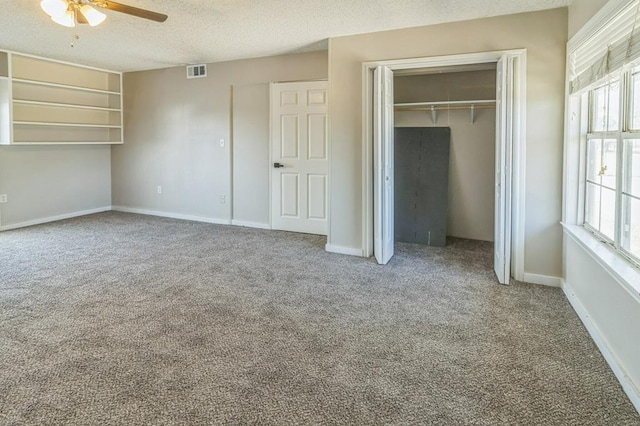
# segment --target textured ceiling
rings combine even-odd
[[[326,49],[329,37],[394,29],[567,6],[572,0],[259,0],[118,0],[123,3],[167,14],[170,18],[162,24],[109,11],[107,20],[98,27],[81,26],[74,28],[66,28],[53,23],[39,7],[40,0],[3,0],[0,18],[0,48],[121,71],[143,70],[188,64],[229,60]],[[70,46],[76,33],[80,38]]]

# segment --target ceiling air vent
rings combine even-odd
[[[197,78],[202,78],[207,76],[207,72],[206,65],[202,64],[200,65],[189,65],[186,67],[187,73],[187,77],[188,79]]]

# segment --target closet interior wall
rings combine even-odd
[[[435,114],[437,122],[433,122],[433,113],[428,107],[421,110],[413,109],[409,110],[396,108],[395,117],[395,127],[449,127],[451,131],[447,217],[447,236],[488,241],[494,241],[494,182],[495,160],[495,107],[476,105],[472,124],[471,108],[452,104],[449,109],[444,105],[438,105]],[[394,79],[394,103],[409,103],[481,100],[494,100],[496,96],[496,74],[495,66],[490,69],[410,75],[397,75]]]

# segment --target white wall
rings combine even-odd
[[[495,109],[476,109],[474,124],[471,124],[470,109],[437,111],[437,122],[433,124],[431,111],[395,111],[395,127],[447,127],[451,128],[447,229],[447,235],[455,237],[489,241],[494,241],[494,182],[495,160]],[[394,99],[395,103],[414,102],[495,99],[496,94],[495,90],[496,74],[494,70],[394,77]]]
[[[591,253],[568,234],[565,238],[565,281],[563,289],[608,361],[618,376],[635,406],[640,412],[640,294],[632,292],[626,287],[605,267],[595,261]],[[602,250],[609,250],[602,245]]]
[[[0,227],[4,228],[42,221],[52,218],[100,209],[109,209],[111,204],[110,153],[110,146],[62,146],[8,146],[0,147],[0,193],[8,195],[8,203],[0,205]]]
[[[280,81],[323,79],[327,77],[327,51],[209,64],[207,78],[186,80],[184,67],[124,74],[124,144],[112,148],[112,186],[114,206],[228,223],[231,219],[231,105],[231,87]],[[251,196],[260,197],[264,193],[257,187]],[[220,202],[220,195],[227,197],[224,204]],[[225,139],[225,147],[220,146],[219,139]],[[157,186],[162,186],[162,194],[157,194]]]
[[[527,48],[526,161],[525,273],[556,277],[560,277],[562,272],[562,235],[559,223],[561,216],[563,116],[565,64],[565,47],[567,40],[567,8],[513,15],[336,38],[331,39],[329,52],[331,169],[331,202],[329,244],[353,251],[362,249],[362,100],[362,62],[380,60],[436,56],[521,48]]]
[[[640,326],[640,293],[631,289],[624,281],[635,282],[636,287],[640,281],[640,271],[621,257],[615,254],[583,228],[581,223],[574,223],[577,200],[577,174],[574,170],[579,159],[571,157],[579,152],[579,138],[569,136],[566,141],[567,147],[567,162],[566,177],[567,187],[565,205],[568,213],[565,221],[570,224],[564,235],[564,280],[563,289],[623,386],[638,411],[640,411]],[[571,36],[577,32],[607,3],[603,0],[575,0],[569,9],[569,26]],[[578,134],[578,121],[570,120],[568,124],[571,130],[570,135]]]
[[[269,161],[270,99],[269,84],[253,84],[255,85],[233,86],[232,115],[232,147],[233,177],[232,183],[233,189],[233,207],[232,218],[235,224],[245,224],[269,227],[269,197],[270,193],[269,180],[271,169]]]

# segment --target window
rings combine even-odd
[[[607,80],[588,92],[589,112],[588,132],[586,137],[585,193],[584,198],[584,225],[623,253],[637,262],[640,261],[640,66],[607,78]]]

